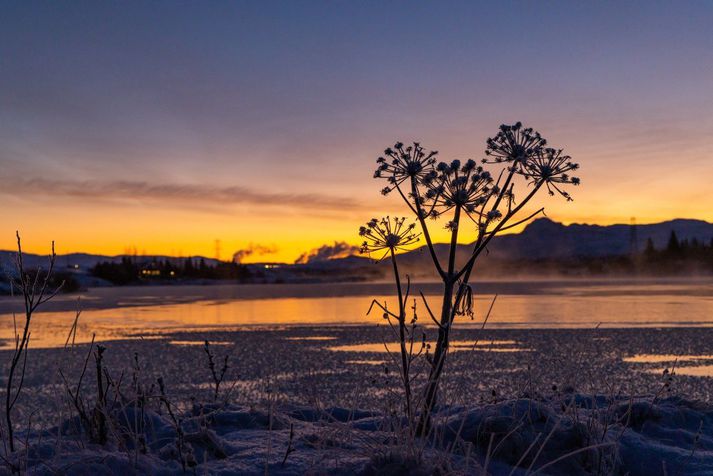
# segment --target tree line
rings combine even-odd
[[[124,257],[118,262],[105,261],[98,263],[90,270],[90,274],[97,277],[118,285],[123,285],[146,281],[170,281],[196,279],[242,281],[248,280],[251,276],[251,272],[246,266],[232,262],[207,263],[203,258],[196,260],[189,258],[177,260],[160,259],[146,260],[140,260],[130,257]]]

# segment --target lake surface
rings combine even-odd
[[[63,346],[67,340],[78,306],[82,311],[74,340],[87,343],[95,333],[98,340],[130,338],[154,339],[163,333],[181,330],[210,330],[248,326],[337,325],[374,324],[384,320],[376,307],[370,316],[366,314],[373,298],[392,307],[396,306],[391,294],[393,287],[387,283],[356,284],[167,286],[96,288],[77,295],[59,296],[37,315],[33,323],[32,348]],[[491,328],[564,328],[713,326],[713,278],[700,279],[598,280],[487,282],[475,284],[475,319],[461,318],[460,326],[479,326],[497,294],[487,326]],[[13,327],[12,311],[21,311],[18,299],[2,298],[0,302],[0,336],[6,348],[12,345]],[[439,309],[438,284],[429,283],[413,287],[424,292],[432,309]],[[421,324],[431,323],[420,297],[417,301],[417,310]]]

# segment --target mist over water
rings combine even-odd
[[[78,325],[77,342],[89,342],[94,332],[98,340],[154,338],[162,333],[183,330],[225,329],[246,326],[342,325],[377,324],[383,320],[381,311],[376,308],[367,316],[372,298],[396,307],[388,283],[253,286],[170,286],[111,288],[97,288],[83,294],[79,305],[83,310]],[[563,328],[713,326],[713,278],[691,280],[630,280],[486,282],[475,284],[474,318],[460,317],[459,325],[480,326],[494,298],[498,296],[487,324],[487,328]],[[38,313],[32,337],[32,347],[57,347],[65,344],[77,307],[76,296],[64,296],[48,305],[47,312]],[[0,300],[0,336],[6,348],[12,344],[13,320],[12,311],[19,311],[19,302],[6,298]],[[440,307],[436,284],[414,285],[414,296],[422,289],[432,309]],[[432,324],[420,297],[415,301],[420,324],[428,326]]]

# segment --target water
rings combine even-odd
[[[450,343],[450,352],[484,350],[490,352],[517,352],[528,350],[516,347],[517,342],[510,340],[503,340],[463,341],[455,340]],[[389,353],[393,354],[398,353],[400,349],[398,342],[388,342],[386,343],[368,343],[362,344],[344,345],[329,347],[329,350],[337,352],[374,353]],[[418,353],[422,348],[422,343],[416,340],[413,347],[414,353]],[[433,346],[435,344],[430,342],[426,344]]]
[[[666,371],[680,375],[696,377],[713,377],[713,355],[707,354],[694,355],[680,354],[636,354],[636,355],[622,359],[625,362],[637,364],[664,364],[664,366],[656,366],[652,367],[646,366],[643,370],[650,373],[661,375]],[[693,361],[694,365],[689,364]]]
[[[70,337],[78,342],[89,342],[95,333],[97,340],[128,338],[154,339],[163,332],[182,330],[199,330],[248,326],[327,325],[375,324],[383,321],[382,312],[375,307],[370,316],[365,315],[373,298],[386,303],[391,310],[397,307],[390,294],[392,285],[386,283],[365,284],[170,286],[92,289],[81,295],[81,314],[76,334]],[[479,326],[494,298],[498,295],[487,325],[491,328],[557,328],[713,326],[713,279],[667,280],[629,280],[616,281],[588,281],[490,282],[476,284],[475,319],[460,318],[460,325]],[[37,315],[32,327],[32,344],[34,348],[63,346],[67,340],[75,314],[77,296],[62,296]],[[13,346],[13,310],[20,311],[19,301],[0,297],[0,336],[6,348]],[[427,296],[431,310],[440,308],[437,283],[420,286]],[[420,323],[430,325],[425,307],[419,298],[416,302]]]

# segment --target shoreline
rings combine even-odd
[[[244,284],[234,283],[120,286],[92,287],[76,293],[58,295],[42,307],[45,312],[75,312],[79,301],[81,310],[89,310],[193,303],[201,301],[221,302],[235,300],[265,300],[287,298],[321,298],[375,296],[387,296],[393,293],[393,283],[383,282],[260,284]],[[570,295],[572,287],[586,293],[588,288],[598,292],[595,287],[601,285],[620,285],[619,291],[608,290],[609,295],[648,295],[677,294],[668,289],[630,289],[636,286],[686,286],[690,289],[678,289],[681,295],[706,297],[713,296],[713,276],[683,277],[587,278],[520,280],[484,280],[471,283],[477,295]],[[21,297],[0,296],[0,315],[21,311]],[[441,284],[434,282],[414,282],[413,287],[422,290],[426,296],[439,295]]]

